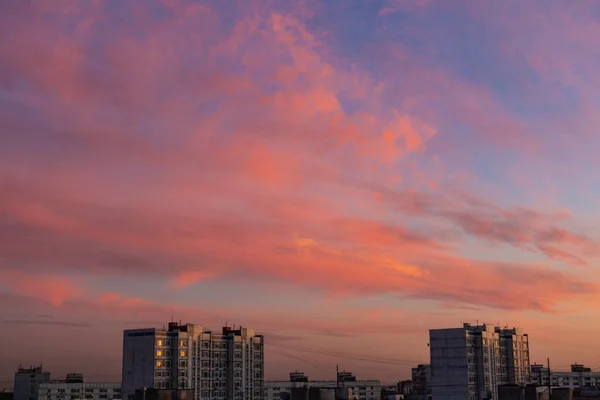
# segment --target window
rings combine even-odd
[[[107,393],[108,391],[108,389],[104,388],[103,388],[99,390],[101,393]]]
[[[180,357],[186,357],[186,352],[185,350],[181,350],[180,353]]]
[[[160,361],[156,361],[156,367],[162,367],[163,363],[162,365],[162,361],[158,360]]]
[[[163,346],[163,341],[162,339],[158,339],[157,342],[157,346]]]
[[[165,365],[168,369],[169,368],[171,367],[171,362],[170,360],[166,360]]]
[[[180,347],[186,347],[187,345],[186,341],[182,340],[180,340]]]
[[[158,357],[162,357],[163,355],[163,354],[162,350],[157,350],[156,352],[156,356]]]

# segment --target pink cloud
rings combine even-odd
[[[56,307],[60,307],[65,303],[82,296],[84,290],[76,280],[69,277],[41,273],[35,274],[28,274],[13,270],[0,270],[0,275],[3,285],[23,296],[30,297],[49,303]]]
[[[452,74],[427,64],[401,47],[375,47],[373,60],[381,61],[382,78],[347,63],[327,47],[326,37],[292,14],[263,9],[236,19],[231,29],[219,20],[219,9],[176,2],[163,3],[176,17],[161,20],[144,7],[126,9],[133,26],[117,26],[94,54],[67,29],[75,16],[81,23],[74,29],[86,38],[96,38],[106,18],[100,5],[90,10],[82,5],[63,10],[43,7],[29,17],[19,14],[20,22],[9,24],[17,44],[8,50],[3,74],[25,79],[39,126],[32,125],[33,118],[10,118],[12,132],[27,143],[58,142],[66,157],[57,157],[24,144],[10,161],[14,171],[23,169],[17,158],[30,161],[32,173],[19,185],[8,185],[0,195],[2,217],[14,224],[0,248],[11,266],[65,273],[80,271],[114,276],[141,273],[163,278],[179,289],[211,277],[275,280],[339,295],[385,294],[464,304],[472,298],[489,307],[553,312],[566,302],[580,299],[597,288],[576,272],[523,263],[490,262],[468,259],[454,250],[463,237],[497,245],[506,245],[570,265],[588,265],[596,241],[569,226],[575,222],[523,208],[500,207],[495,201],[464,196],[448,190],[434,178],[447,175],[447,166],[440,165],[437,174],[415,163],[445,131],[445,112],[479,133],[482,141],[528,153],[538,145],[518,118],[504,109],[485,87],[458,79]],[[137,301],[108,293],[96,300],[103,304],[129,304]],[[425,6],[424,2],[395,2],[398,9]],[[358,111],[350,112],[344,102],[350,100],[362,102]],[[210,273],[188,269],[190,265],[211,265]],[[448,141],[436,150],[451,151],[458,146]],[[152,28],[152,36],[134,34],[143,27]],[[516,274],[535,285],[516,282],[509,274]],[[399,69],[412,79],[395,80]],[[510,286],[508,293],[499,293],[498,286]],[[30,48],[26,54],[13,49]],[[442,105],[443,114],[431,104]]]
[[[183,288],[191,285],[197,282],[204,281],[211,278],[213,276],[210,272],[203,270],[197,271],[186,271],[181,273],[174,278],[173,283],[177,288]]]

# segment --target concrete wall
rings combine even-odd
[[[464,328],[457,328],[455,329],[430,330],[430,343],[431,387],[433,400],[469,400],[469,389],[467,357],[467,334]]]
[[[123,352],[122,387],[122,396],[124,400],[128,400],[130,395],[134,394],[136,390],[145,387],[150,388],[154,388],[154,367],[155,335],[154,330],[145,330],[150,334],[143,336],[128,336],[128,334],[136,332],[141,333],[144,330],[135,331],[124,331]]]

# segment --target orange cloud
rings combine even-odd
[[[22,81],[41,101],[31,103],[26,117],[2,115],[18,143],[16,156],[9,154],[11,170],[35,171],[26,181],[15,175],[11,181],[23,181],[0,192],[1,218],[11,223],[1,232],[0,253],[11,267],[63,273],[91,271],[112,276],[141,273],[184,287],[214,276],[252,281],[266,279],[347,295],[382,294],[428,299],[443,303],[467,304],[473,299],[488,307],[550,312],[597,289],[579,273],[526,262],[482,261],[463,256],[456,247],[468,240],[484,245],[504,245],[570,265],[586,265],[594,255],[595,239],[578,233],[573,220],[520,208],[504,208],[491,201],[461,194],[434,180],[449,174],[448,167],[427,151],[433,146],[438,155],[456,149],[456,143],[445,136],[448,113],[490,143],[530,149],[524,123],[502,108],[489,91],[424,63],[400,47],[377,46],[373,58],[380,66],[381,76],[360,65],[352,65],[328,48],[327,38],[296,14],[263,9],[241,15],[231,26],[219,19],[219,8],[168,1],[158,6],[169,9],[174,18],[159,19],[143,7],[131,5],[123,10],[133,24],[104,30],[101,4],[60,9],[40,5],[37,13],[17,12],[4,29],[18,40],[8,50],[3,72],[13,81]],[[58,305],[68,300],[69,288],[43,294]],[[119,295],[107,293],[97,300],[103,304],[128,304]],[[57,154],[38,149],[30,143],[61,143]],[[427,2],[394,2],[388,8],[410,10]],[[92,49],[73,32],[87,39],[109,34]],[[218,265],[209,271],[189,271],[190,265]],[[439,173],[431,173],[423,164],[435,163]],[[511,273],[536,284],[514,282]],[[136,33],[152,26],[150,37]],[[396,79],[399,70],[414,79]],[[71,20],[82,21],[70,32]],[[431,104],[443,104],[441,113]],[[504,294],[497,287],[511,287]]]
[[[49,303],[55,307],[59,307],[71,300],[80,298],[84,292],[83,288],[74,280],[67,277],[51,275],[41,273],[33,274],[22,273],[14,270],[0,270],[0,277],[2,277],[2,284],[21,295],[28,297],[32,297]]]
[[[198,282],[208,280],[206,279],[211,279],[214,275],[208,271],[202,270],[197,271],[187,271],[183,272],[176,276],[173,280],[174,285],[179,288],[183,288],[191,285]]]

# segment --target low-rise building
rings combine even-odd
[[[38,391],[37,400],[121,400],[121,383],[93,382],[84,382],[82,374],[68,374],[66,380],[54,380],[50,382],[40,384]]]
[[[292,389],[308,387],[312,388],[331,389],[340,388],[351,389],[352,400],[381,400],[381,382],[377,380],[357,380],[350,372],[344,371],[339,372],[337,381],[311,381],[303,374],[297,371],[290,374],[290,381],[265,381],[264,400],[280,400],[288,398],[291,395]]]
[[[160,389],[144,388],[136,390],[134,394],[130,396],[130,400],[194,400],[194,390],[190,389]]]
[[[560,371],[550,371],[544,365],[534,364],[531,367],[530,380],[531,384],[542,386],[548,386],[550,378],[550,386],[554,387],[575,389],[582,388],[600,387],[600,372],[594,371],[580,364],[575,364],[571,365],[571,371],[566,372]]]

